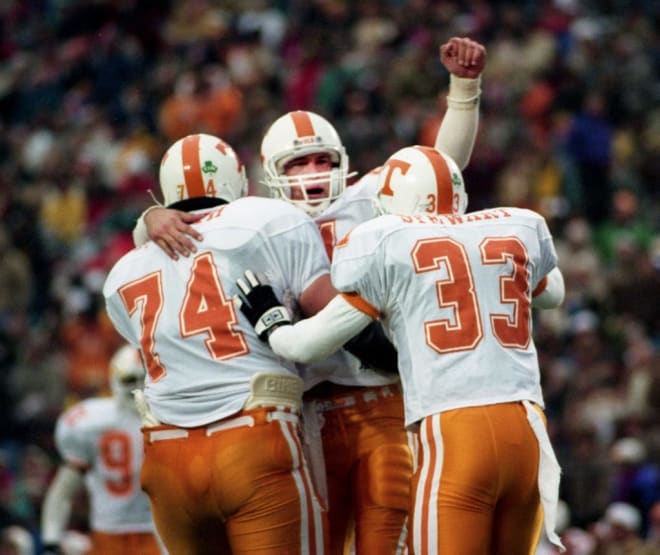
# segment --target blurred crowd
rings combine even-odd
[[[170,143],[191,132],[211,132],[233,145],[248,166],[252,194],[260,194],[259,145],[263,131],[281,113],[296,108],[318,111],[334,122],[351,157],[351,168],[361,173],[380,165],[393,151],[407,144],[432,144],[442,117],[448,77],[439,60],[438,46],[453,36],[468,36],[485,44],[488,53],[482,86],[480,127],[472,159],[464,172],[472,210],[497,205],[532,207],[545,215],[554,234],[568,295],[562,308],[535,315],[535,333],[543,375],[549,428],[563,469],[561,523],[571,554],[660,553],[660,139],[660,5],[654,1],[545,0],[541,1],[325,0],[5,0],[0,8],[0,529],[13,525],[37,535],[42,496],[57,464],[52,435],[55,418],[70,402],[105,391],[108,360],[121,342],[104,313],[100,292],[107,270],[132,246],[131,231],[140,212],[160,197],[156,177],[160,157]],[[76,507],[79,529],[85,531],[85,506]]]

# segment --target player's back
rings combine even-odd
[[[197,426],[221,419],[240,410],[248,396],[250,378],[257,372],[297,373],[293,364],[278,359],[256,335],[252,327],[234,305],[233,298],[238,292],[235,282],[242,277],[244,268],[265,274],[278,296],[292,295],[295,299],[316,279],[328,271],[328,262],[313,221],[301,211],[285,202],[267,198],[249,197],[207,211],[202,220],[195,225],[204,237],[195,255],[174,262],[152,242],[125,255],[109,273],[104,290],[110,315],[119,332],[131,342],[139,342],[148,367],[145,395],[156,418],[163,422],[180,426]]]
[[[119,406],[115,398],[90,398],[74,405],[61,415],[56,425],[55,440],[60,455],[67,463],[85,471],[85,481],[89,499],[90,515],[90,525],[93,530],[111,533],[138,532],[152,531],[154,528],[148,498],[140,488],[140,472],[143,458],[142,435],[140,431],[141,422],[137,412]]]
[[[550,234],[542,217],[528,210],[506,208],[477,212],[463,216],[411,217],[384,216],[359,226],[335,252],[332,275],[335,286],[342,291],[356,291],[385,315],[384,323],[393,331],[406,395],[406,414],[409,423],[427,414],[478,402],[484,404],[504,401],[516,396],[542,402],[535,348],[531,338],[531,291],[557,262]]]

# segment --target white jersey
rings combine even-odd
[[[347,188],[322,214],[318,215],[315,219],[328,255],[332,259],[333,248],[340,240],[359,224],[374,218],[377,214],[374,203],[377,193],[379,168],[366,174],[354,185]],[[309,364],[304,367],[303,374],[306,390],[323,381],[349,386],[379,386],[393,383],[399,380],[398,374],[391,374],[362,367],[360,360],[345,350],[341,350],[319,362]]]
[[[140,473],[143,457],[143,438],[140,430],[141,422],[138,413],[119,406],[116,399],[109,398],[91,398],[78,403],[67,410],[58,419],[55,431],[55,442],[60,455],[67,464],[85,471],[85,481],[88,494],[90,511],[90,525],[93,530],[111,533],[146,532],[155,530],[151,514],[149,500],[140,487]]]
[[[208,211],[203,219],[194,225],[204,237],[195,255],[173,261],[153,241],[131,251],[119,260],[108,275],[104,288],[108,313],[119,333],[130,343],[140,348],[148,369],[145,387],[145,396],[154,415],[160,422],[185,427],[196,427],[224,418],[241,410],[250,393],[250,379],[256,372],[276,372],[299,375],[295,365],[276,356],[264,342],[260,341],[247,319],[234,304],[233,296],[240,293],[235,283],[247,268],[265,276],[279,299],[290,296],[295,299],[319,277],[329,272],[329,262],[314,222],[301,210],[283,201],[256,197],[247,197]]]
[[[405,397],[406,424],[410,425],[428,415],[456,408],[526,399],[543,405],[537,354],[532,340],[531,295],[537,285],[556,264],[556,253],[545,220],[535,212],[516,208],[498,208],[459,216],[413,217],[383,216],[360,225],[335,249],[332,271],[333,284],[342,292],[356,292],[383,316],[383,322],[393,335]]]
[[[378,177],[381,167],[366,174],[354,185],[347,187],[340,197],[335,200],[324,212],[316,217],[315,221],[319,229],[330,258],[332,258],[332,252],[335,245],[356,226],[377,216],[375,204],[378,188]]]

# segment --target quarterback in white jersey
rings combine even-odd
[[[548,538],[558,543],[553,520],[557,501],[559,470],[541,415],[543,404],[538,361],[532,337],[531,307],[535,296],[539,307],[557,307],[563,298],[563,281],[556,267],[556,252],[544,218],[533,211],[515,208],[498,208],[465,214],[467,200],[460,170],[448,156],[428,147],[408,147],[392,155],[381,172],[378,198],[385,215],[358,226],[336,246],[332,268],[333,285],[342,293],[315,317],[290,326],[273,327],[268,341],[276,353],[303,363],[326,356],[374,319],[381,319],[397,347],[407,426],[418,435],[419,465],[415,473],[410,508],[410,547],[415,553],[464,554],[529,554],[538,542],[544,515]]]
[[[303,384],[294,364],[277,357],[260,338],[259,322],[248,319],[233,304],[242,267],[248,264],[271,281],[278,293],[298,301],[303,314],[314,314],[334,293],[329,280],[329,263],[313,221],[299,210],[280,200],[252,197],[243,198],[248,188],[243,166],[231,147],[216,137],[197,133],[175,141],[162,158],[159,179],[166,204],[185,210],[198,210],[201,217],[195,226],[205,236],[195,256],[174,261],[152,241],[124,255],[109,272],[103,289],[109,316],[120,334],[140,349],[148,372],[143,396],[136,398],[142,412],[145,455],[141,478],[143,488],[149,495],[157,528],[169,552],[190,555],[255,552],[276,555],[286,552],[323,555],[327,542],[324,505],[317,497],[303,455],[299,431]],[[276,311],[264,316],[263,323],[276,319],[285,313]]]
[[[332,555],[342,555],[352,541],[357,555],[376,553],[402,553],[405,547],[408,491],[413,468],[413,460],[403,422],[403,403],[394,353],[385,350],[379,364],[370,366],[343,349],[319,361],[306,364],[304,371],[307,414],[315,409],[323,425],[317,434],[312,426],[306,426],[308,444],[313,444],[313,437],[318,434],[322,442],[322,458],[312,467],[324,470],[328,499]],[[328,121],[313,112],[295,111],[284,115],[273,123],[262,139],[261,152],[266,184],[274,196],[280,197],[305,210],[316,222],[331,259],[337,242],[359,224],[376,217],[375,201],[381,167],[364,175],[353,185],[344,189],[342,178],[348,171],[348,156],[336,131]],[[484,62],[484,52],[478,44],[465,39],[454,39],[441,47],[441,60],[452,73],[446,110],[435,142],[448,151],[465,166],[470,158],[478,120],[479,75]],[[475,63],[466,65],[473,73],[459,77],[452,74],[459,69],[451,65],[461,54]],[[320,450],[309,447],[310,458],[317,461]],[[454,59],[449,53],[453,48],[456,55]]]
[[[130,391],[143,385],[145,373],[138,351],[130,346],[122,346],[110,362],[110,379],[113,396],[86,399],[72,406],[58,418],[55,431],[55,443],[63,462],[46,495],[42,512],[41,536],[45,553],[55,553],[63,538],[70,515],[73,498],[85,484],[88,499],[92,547],[94,553],[142,553],[155,555],[161,553],[154,533],[155,529],[148,498],[140,488],[140,474],[143,456],[141,420],[133,404]]]

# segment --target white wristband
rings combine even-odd
[[[288,313],[285,307],[281,306],[277,306],[270,309],[261,316],[254,326],[257,335],[261,337],[262,334],[274,326],[277,325],[289,324],[291,321]]]
[[[472,109],[477,107],[480,99],[481,91],[480,85],[481,83],[481,76],[474,78],[461,78],[450,74],[450,84],[447,99],[447,104],[453,108],[458,109]]]

